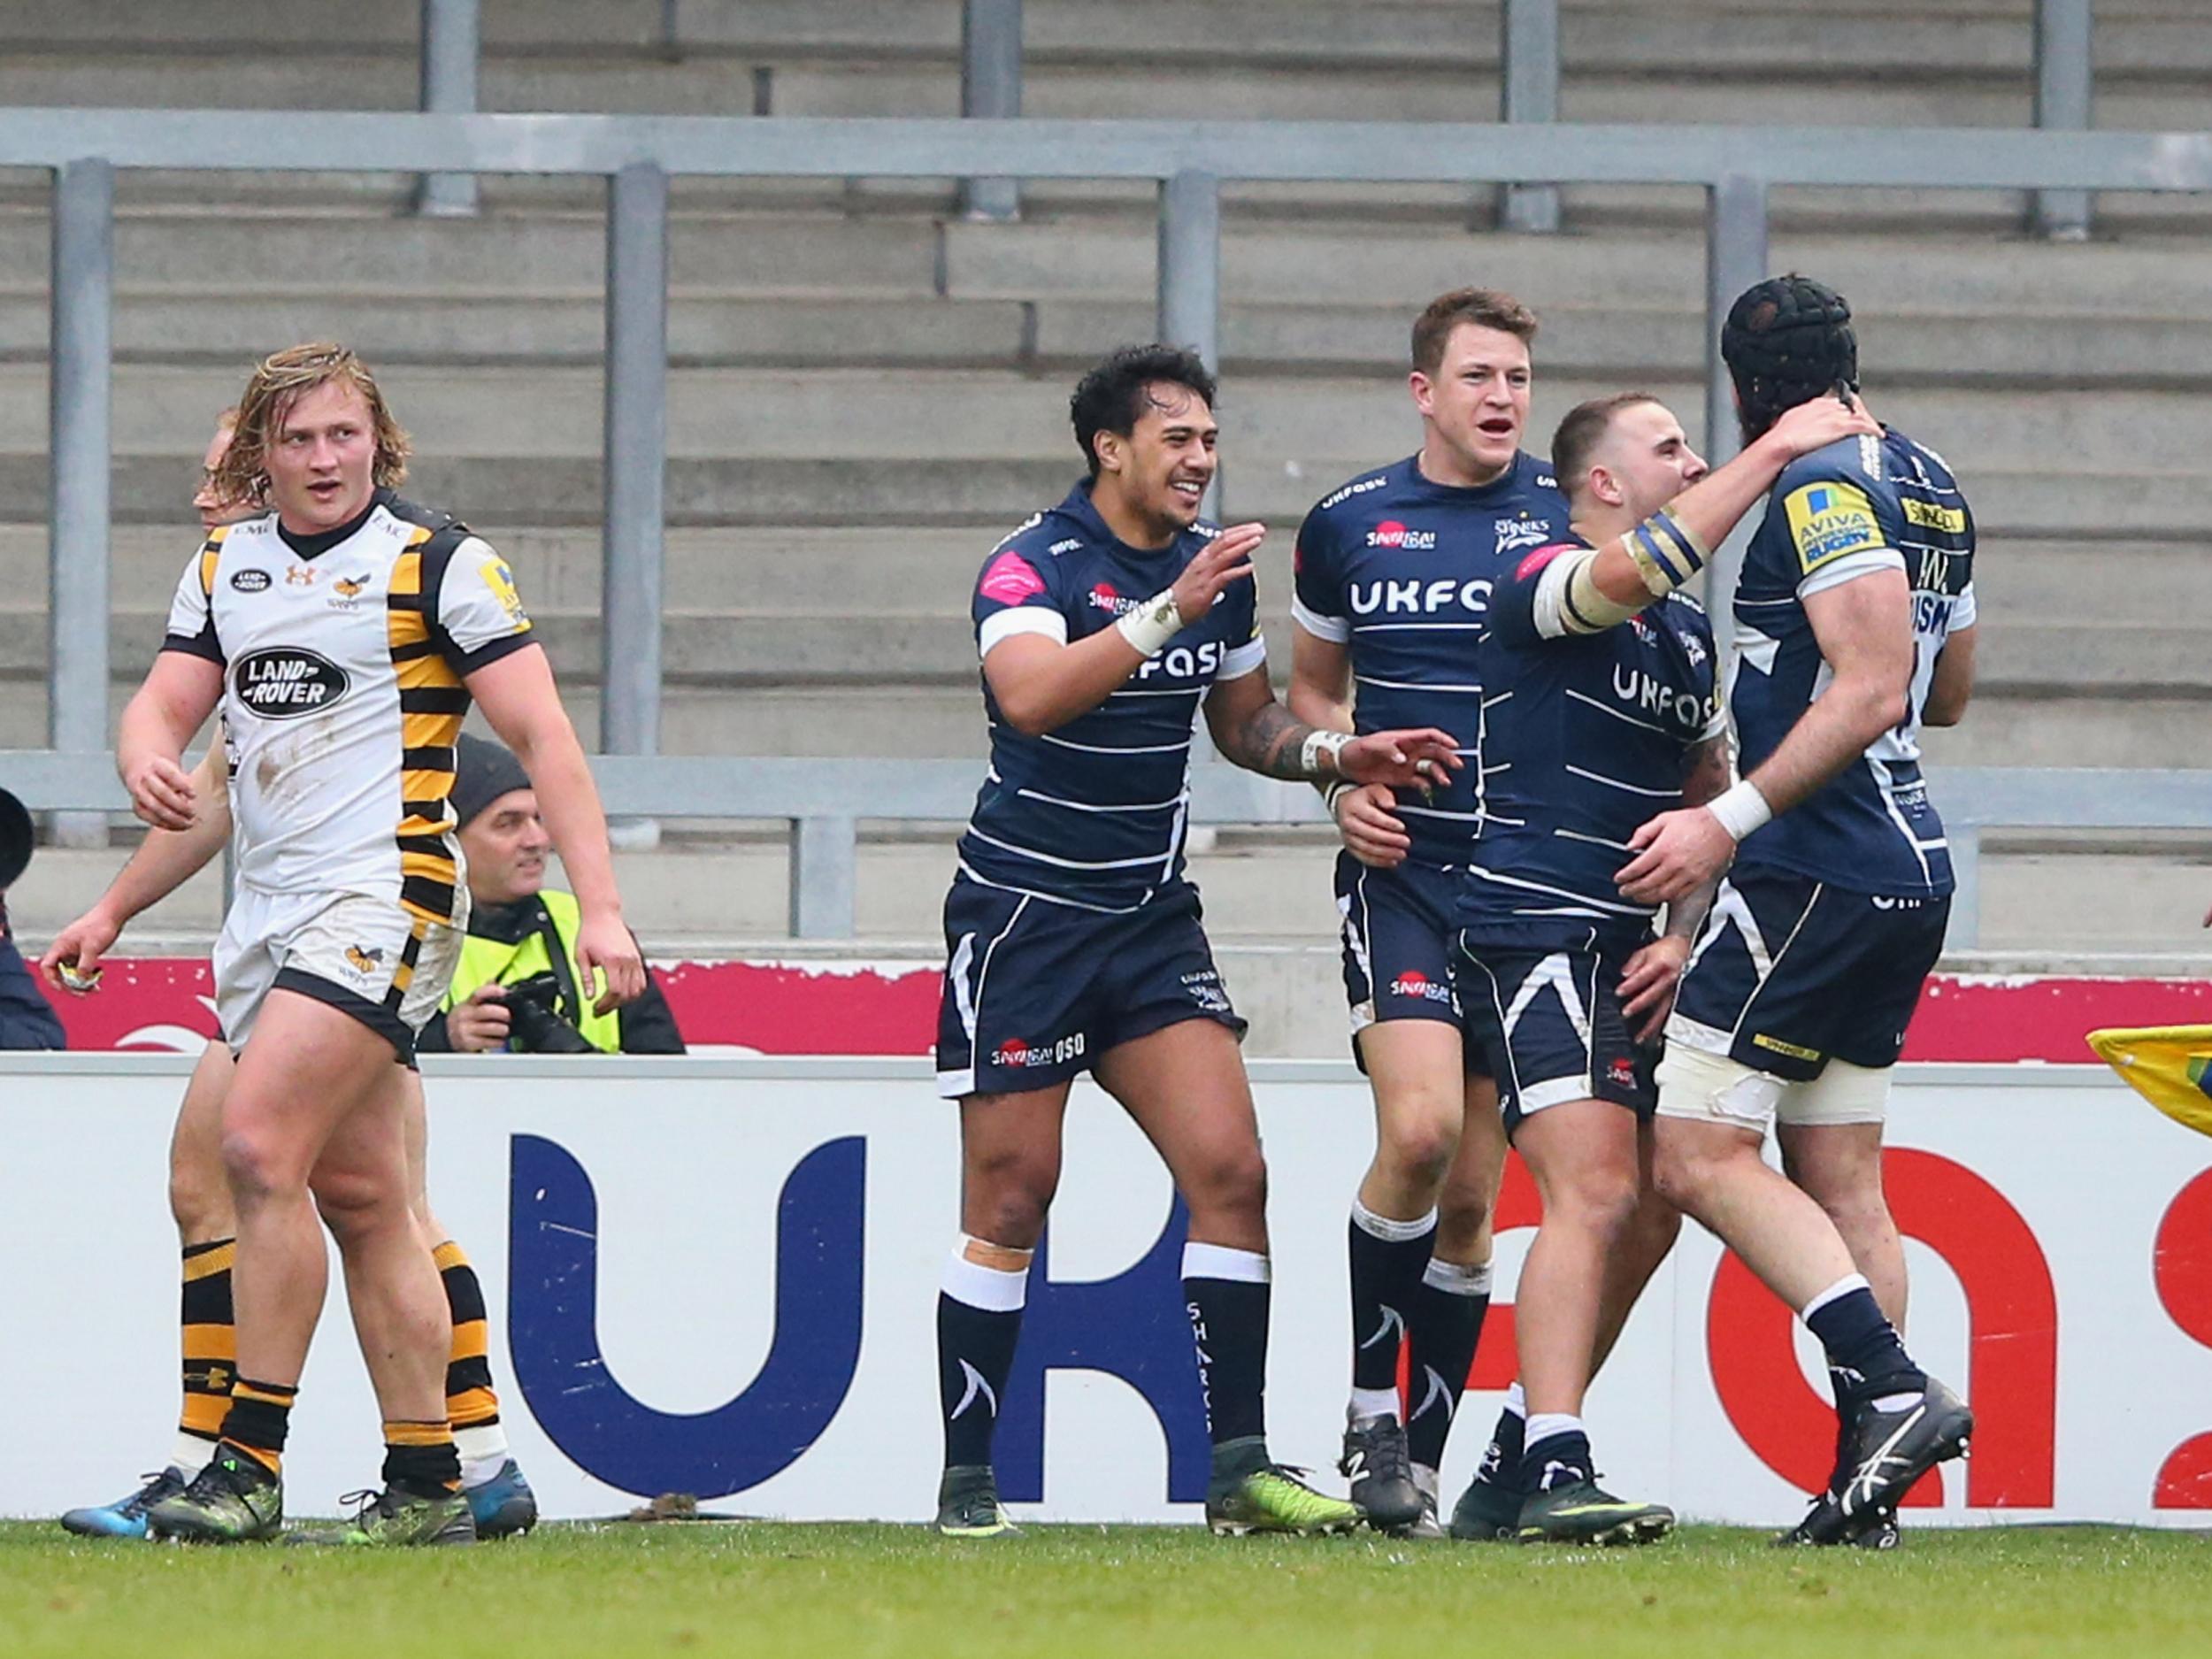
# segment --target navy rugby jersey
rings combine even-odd
[[[1905,718],[1816,795],[1745,839],[1737,858],[1739,867],[1777,866],[1855,892],[1896,896],[1941,895],[1952,891],[1953,877],[1944,830],[1921,776],[1920,718],[1938,655],[1950,634],[1973,625],[1976,611],[1970,571],[1975,538],[1970,512],[1941,457],[1896,432],[1881,436],[1846,440],[1795,460],[1780,475],[1747,552],[1733,606],[1738,654],[1729,698],[1746,776],[1770,756],[1830,679],[1805,610],[1804,598],[1872,571],[1902,567],[1911,583],[1916,659]]]
[[[1717,686],[1713,634],[1703,607],[1677,593],[1619,625],[1592,635],[1571,635],[1538,613],[1537,592],[1544,569],[1577,541],[1532,552],[1500,581],[1492,597],[1485,643],[1484,822],[1460,892],[1459,919],[1473,942],[1540,950],[1598,938],[1631,945],[1648,930],[1656,910],[1628,901],[1618,891],[1616,875],[1633,856],[1628,840],[1650,817],[1679,806],[1687,750],[1724,734],[1725,721]]]
[[[1477,649],[1494,580],[1510,571],[1516,559],[1565,534],[1570,512],[1547,463],[1524,452],[1500,478],[1476,488],[1429,482],[1412,457],[1342,486],[1311,509],[1299,533],[1293,612],[1299,625],[1317,637],[1347,646],[1354,680],[1356,727],[1361,732],[1432,726],[1452,733],[1471,762],[1428,802],[1411,790],[1399,792],[1399,806],[1416,862],[1439,867],[1463,863],[1476,833],[1479,811],[1475,757],[1483,685]]]
[[[962,872],[973,879],[1057,902],[1107,910],[1131,910],[1182,879],[1188,761],[1198,707],[1211,685],[1265,665],[1253,581],[1240,579],[1225,588],[1207,616],[1185,628],[1097,707],[1041,735],[1025,735],[1005,720],[985,678],[983,692],[991,741],[990,766],[959,850]],[[1033,632],[1068,643],[1106,628],[1169,587],[1219,530],[1204,523],[1179,535],[1165,550],[1137,550],[1118,541],[1092,504],[1087,481],[1004,538],[985,563],[972,604],[980,655],[1015,633]]]

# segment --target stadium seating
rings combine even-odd
[[[949,184],[679,181],[675,188],[665,749],[684,753],[980,755],[964,595],[982,550],[1078,470],[1064,413],[1071,373],[1105,345],[1152,332],[1154,227],[1149,191],[1113,185],[1036,186],[1016,225],[958,222]],[[1775,195],[1773,262],[1816,272],[1853,297],[1878,409],[1945,452],[1967,482],[1983,529],[1983,693],[1966,726],[1930,745],[1949,764],[2190,765],[2212,670],[2203,623],[2212,578],[2196,547],[2212,434],[2212,201],[2108,197],[2089,244],[2026,241],[2017,195],[1797,190]],[[404,179],[144,173],[119,181],[114,649],[119,688],[139,672],[190,539],[183,505],[209,423],[257,353],[300,336],[344,336],[377,365],[420,448],[415,493],[462,511],[511,554],[590,734],[597,649],[602,219],[596,182],[485,180],[482,219],[431,223],[404,215]],[[1702,431],[1703,245],[1694,191],[1570,188],[1561,236],[1498,235],[1484,188],[1231,187],[1224,242],[1225,507],[1278,527],[1263,595],[1279,664],[1286,664],[1288,543],[1302,510],[1329,486],[1414,442],[1401,378],[1405,321],[1436,290],[1477,280],[1528,295],[1543,312],[1534,442],[1574,400],[1633,382],[1662,394]],[[1904,125],[2024,124],[2030,112],[2029,0],[1901,0],[1842,13],[1808,0],[1616,0],[1565,12],[1567,119]],[[1496,110],[1496,7],[1436,0],[1347,8],[1311,0],[1030,0],[1025,108],[1031,115],[1482,119]],[[831,115],[957,112],[957,4],[680,4],[679,50],[664,50],[658,0],[484,0],[483,108]],[[403,108],[415,96],[413,8],[236,0],[219,9],[34,0],[0,13],[0,103]],[[0,173],[0,741],[42,742],[46,270],[43,177]],[[1984,942],[2016,952],[2181,949],[2191,942],[2203,885],[2171,845],[2046,833],[1990,839]],[[657,951],[781,933],[783,851],[766,829],[684,826],[627,868],[634,918]],[[2098,120],[2115,127],[2202,128],[2212,20],[2194,0],[2107,0],[2099,6]],[[1333,926],[1315,833],[1229,833],[1198,868],[1225,940],[1316,941]],[[932,933],[948,838],[914,831],[871,841],[862,863],[860,925],[874,948]],[[54,853],[19,918],[32,932],[96,889],[111,856]],[[161,916],[187,933],[213,920],[204,887]]]

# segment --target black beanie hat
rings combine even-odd
[[[465,826],[504,794],[533,787],[530,780],[514,754],[501,744],[465,733],[458,738],[457,774],[450,799],[460,826]]]

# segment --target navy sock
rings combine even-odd
[[[942,1271],[936,1322],[946,1469],[989,1465],[997,1416],[1018,1340],[1025,1296],[1027,1251],[1018,1252],[1022,1268],[995,1268],[969,1259],[970,1239],[957,1239]]]
[[[1440,1468],[1446,1442],[1467,1382],[1490,1302],[1490,1264],[1471,1268],[1432,1259],[1415,1295],[1409,1340],[1408,1420],[1409,1452],[1413,1463],[1432,1469]]]
[[[1526,1491],[1522,1483],[1522,1465],[1525,1448],[1525,1418],[1522,1413],[1502,1409],[1492,1438],[1479,1468],[1477,1479],[1514,1491]]]
[[[1265,1371],[1271,1297],[1267,1257],[1257,1253],[1192,1241],[1184,1247],[1182,1283],[1192,1327],[1211,1444],[1263,1439]]]
[[[1525,1493],[1538,1493],[1576,1481],[1594,1479],[1592,1452],[1586,1433],[1578,1431],[1552,1434],[1528,1446],[1520,1463],[1519,1489]]]
[[[1863,1279],[1855,1285],[1815,1303],[1804,1321],[1825,1349],[1832,1381],[1839,1386],[1837,1403],[1839,1413],[1847,1417],[1866,1400],[1885,1394],[1916,1391],[1925,1386],[1926,1375],[1916,1368]]]
[[[1409,1222],[1374,1215],[1355,1199],[1348,1230],[1353,1339],[1352,1386],[1365,1391],[1395,1390],[1402,1340],[1407,1336],[1425,1271],[1429,1263],[1436,1226],[1435,1211]]]

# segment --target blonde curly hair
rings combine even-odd
[[[361,392],[370,412],[375,444],[372,480],[380,488],[395,488],[404,480],[412,444],[391,414],[372,373],[351,349],[334,342],[308,342],[273,354],[256,366],[234,411],[232,440],[211,481],[217,492],[228,499],[259,503],[268,500],[267,452],[270,441],[301,396],[322,385],[336,383],[350,386]]]

